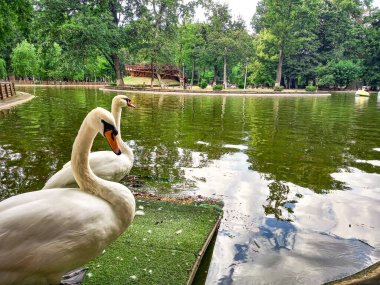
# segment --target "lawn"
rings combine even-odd
[[[124,233],[99,256],[87,265],[89,270],[83,284],[112,284],[116,285],[125,284],[157,284],[174,285],[186,284],[190,276],[198,255],[219,218],[221,214],[219,206],[202,204],[201,205],[156,201],[144,199],[138,199],[136,203],[137,209],[141,215],[136,215],[134,222]]]

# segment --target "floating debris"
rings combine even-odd
[[[178,235],[182,233],[184,231],[181,229],[175,232],[177,235]]]
[[[144,216],[145,214],[145,212],[141,210],[139,210],[135,212],[135,215],[138,216]]]

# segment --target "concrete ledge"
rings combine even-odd
[[[291,93],[281,92],[261,93],[252,91],[238,92],[235,93],[231,91],[210,92],[204,91],[201,92],[197,91],[189,91],[171,90],[165,91],[161,89],[153,90],[125,89],[121,89],[111,88],[105,87],[107,88],[100,88],[101,91],[114,92],[124,93],[145,94],[152,94],[175,95],[188,95],[219,96],[242,96],[265,97],[312,97],[331,96],[331,93],[320,92],[316,93],[312,92],[297,92]]]
[[[9,97],[2,100],[0,100],[0,110],[3,110],[10,109],[16,106],[32,100],[35,96],[28,93],[23,92],[19,91],[16,91],[16,96]]]

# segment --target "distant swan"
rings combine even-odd
[[[96,175],[104,179],[118,182],[128,174],[133,166],[134,157],[132,149],[122,141],[120,130],[120,126],[122,107],[135,107],[126,95],[118,95],[113,98],[112,103],[112,113],[116,122],[116,127],[119,131],[118,141],[122,154],[121,156],[116,156],[110,151],[99,151],[90,153],[89,161],[91,168]],[[78,187],[74,178],[71,167],[71,162],[69,161],[56,173],[48,180],[43,188],[46,189],[55,188]]]
[[[36,191],[17,195],[0,202],[0,285],[46,284],[59,284],[63,274],[84,264],[98,255],[130,225],[134,217],[135,209],[135,200],[129,189],[121,184],[101,179],[94,174],[89,166],[88,158],[93,141],[98,132],[103,134],[116,154],[120,154],[115,121],[111,113],[102,108],[96,108],[87,115],[82,124],[73,145],[71,159],[74,176],[81,188],[67,188],[47,189],[43,191]]]

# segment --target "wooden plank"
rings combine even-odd
[[[12,95],[11,87],[9,83],[6,83],[6,85],[7,97],[11,97]]]
[[[14,83],[12,81],[12,86],[14,94],[15,96],[16,94],[16,92]]]
[[[0,84],[0,99],[2,100],[3,99],[2,88],[2,84]]]

